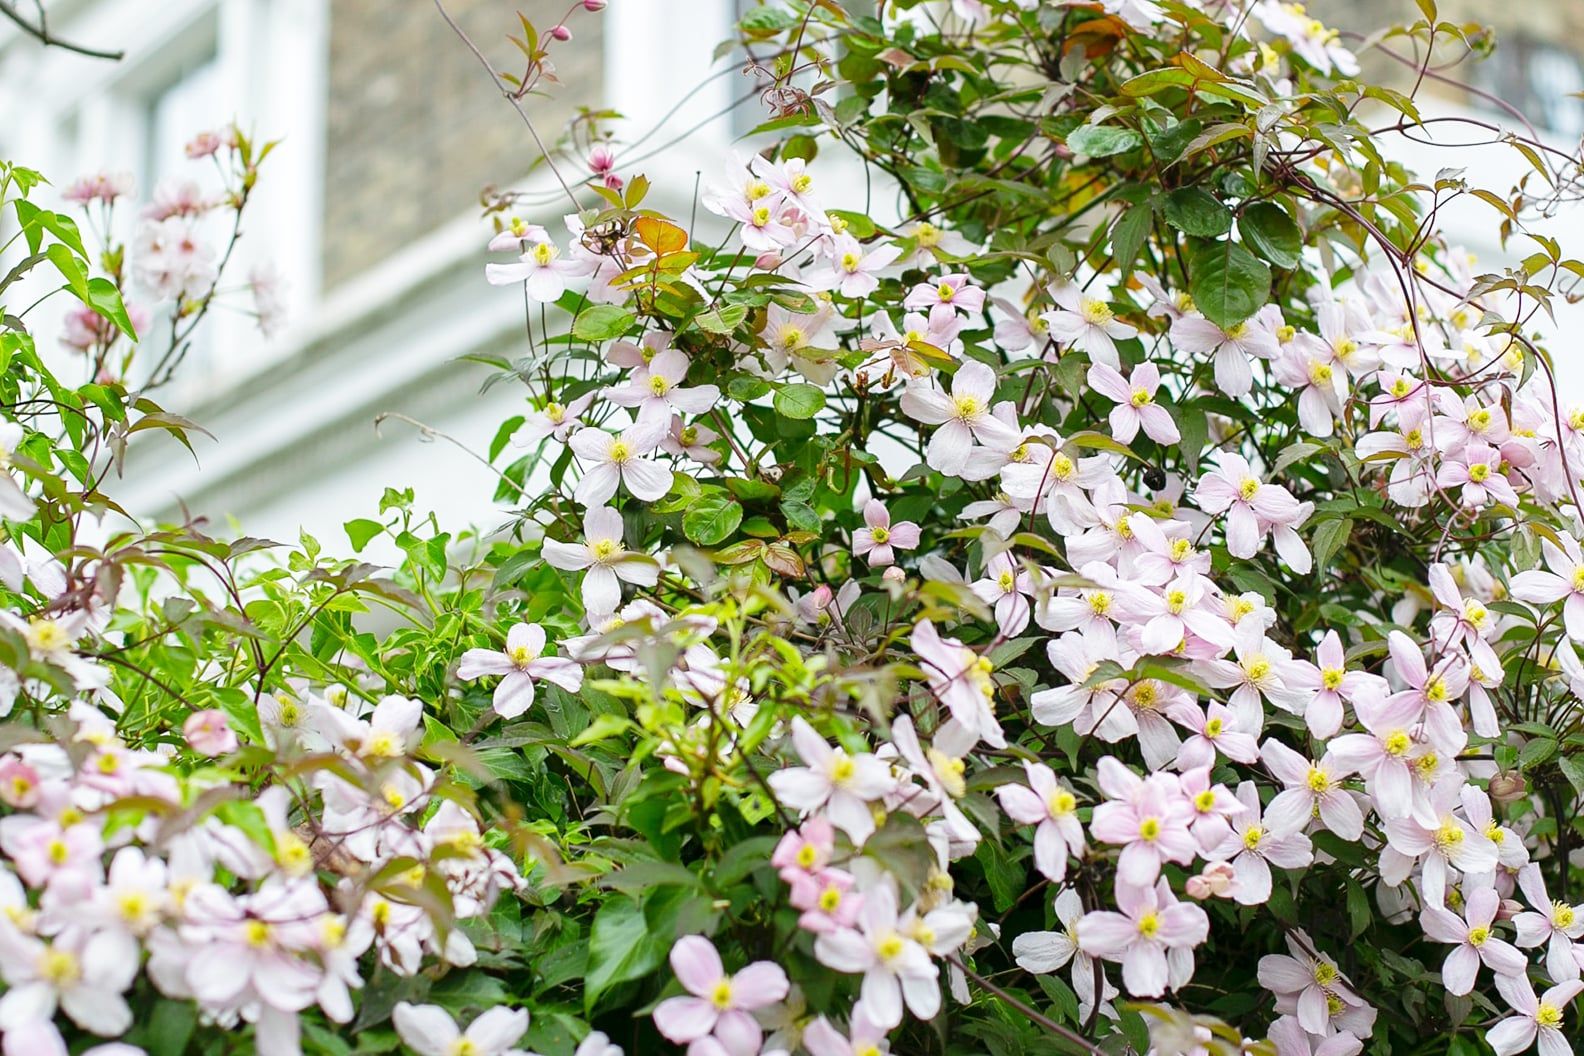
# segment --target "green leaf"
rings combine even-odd
[[[344,528],[355,552],[360,553],[370,540],[384,531],[384,525],[374,520],[359,518],[344,523]]]
[[[14,204],[18,220],[23,230],[31,252],[37,252],[42,241],[43,233],[47,231],[53,234],[79,257],[85,259],[88,255],[84,247],[79,230],[74,220],[69,216],[41,208],[21,199],[15,199]]]
[[[596,305],[586,309],[578,315],[573,324],[572,331],[574,336],[583,341],[598,342],[618,337],[625,333],[634,321],[635,317],[631,312],[613,305]]]
[[[63,244],[55,243],[46,248],[45,252],[47,257],[55,266],[71,291],[81,300],[88,304],[88,281],[86,271],[81,259]]]
[[[1564,755],[1558,758],[1558,766],[1580,796],[1584,796],[1584,758],[1572,755]]]
[[[747,316],[747,306],[738,304],[725,306],[719,309],[708,311],[700,314],[694,320],[699,327],[713,334],[730,334]]]
[[[614,986],[646,975],[660,965],[670,945],[671,936],[650,934],[642,907],[630,898],[618,896],[605,901],[596,915],[590,930],[588,972],[584,982],[584,1002],[586,1010],[592,1010],[602,996]]]
[[[1327,573],[1332,560],[1350,538],[1352,527],[1352,521],[1344,517],[1324,522],[1316,529],[1313,538],[1313,547],[1314,565],[1319,574],[1323,575]]]
[[[796,383],[782,386],[775,392],[773,403],[775,411],[784,417],[801,420],[812,418],[816,414],[825,406],[825,393],[820,389],[807,383]]]
[[[1111,249],[1114,262],[1124,278],[1131,273],[1132,266],[1150,230],[1153,214],[1152,204],[1147,201],[1132,205],[1121,214],[1113,225],[1111,232]]]
[[[1232,225],[1232,213],[1227,207],[1207,191],[1199,187],[1187,187],[1173,191],[1164,199],[1163,214],[1167,222],[1191,236],[1203,238],[1216,238],[1228,232]]]
[[[1137,149],[1143,145],[1143,138],[1140,133],[1132,129],[1116,126],[1083,125],[1068,134],[1066,143],[1073,152],[1092,158],[1108,157]]]
[[[1539,737],[1525,743],[1521,749],[1519,758],[1521,770],[1530,770],[1549,760],[1558,751],[1558,742],[1552,737]]]
[[[1302,248],[1302,235],[1296,223],[1281,206],[1271,202],[1260,202],[1248,206],[1241,214],[1238,224],[1240,235],[1253,251],[1272,264],[1285,269],[1294,268],[1298,264]]]
[[[1191,273],[1190,293],[1195,304],[1207,319],[1225,331],[1249,318],[1265,304],[1269,296],[1271,274],[1268,266],[1239,244],[1226,240],[1192,243],[1188,254]]]
[[[135,341],[138,337],[127,314],[120,291],[112,281],[102,277],[95,277],[88,280],[86,294],[81,297],[85,303],[97,313],[110,321],[129,338]]]
[[[715,546],[726,540],[739,526],[743,517],[743,508],[737,500],[727,495],[717,493],[702,497],[687,510],[683,517],[683,531],[688,539],[699,546]]]

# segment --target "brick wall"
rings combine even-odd
[[[485,71],[427,0],[332,0],[326,132],[326,180],[322,251],[325,288],[335,286],[469,208],[485,184],[505,185],[522,177],[537,154],[528,133],[508,103],[492,89]],[[548,98],[531,97],[524,103],[546,143],[554,143],[578,103],[596,99],[601,87],[600,17],[587,16],[574,19],[575,41],[554,46],[556,72],[562,83]],[[521,73],[521,54],[504,37],[517,31],[519,10],[543,32],[571,6],[566,0],[447,0],[446,8],[499,70]]]

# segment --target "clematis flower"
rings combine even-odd
[[[1503,459],[1499,450],[1483,443],[1470,443],[1456,455],[1447,457],[1436,472],[1436,483],[1444,489],[1461,489],[1461,502],[1465,507],[1480,508],[1494,501],[1515,508],[1519,500],[1516,492],[1503,471]]]
[[[1077,799],[1071,791],[1059,783],[1051,768],[1042,763],[1025,761],[1024,768],[1028,785],[1004,784],[995,789],[1002,808],[1015,822],[1037,826],[1034,840],[1035,866],[1043,876],[1058,883],[1065,878],[1068,856],[1082,857],[1086,851],[1083,829],[1076,815]]]
[[[1071,962],[1072,987],[1079,1000],[1080,1018],[1086,1019],[1096,1004],[1095,982],[1097,974],[1102,984],[1101,1002],[1108,1002],[1120,993],[1104,974],[1096,972],[1094,959],[1079,947],[1077,929],[1085,913],[1079,895],[1072,888],[1063,888],[1055,899],[1054,909],[1061,931],[1026,932],[1013,939],[1012,950],[1016,963],[1025,970],[1037,974],[1053,973]]]
[[[572,434],[568,444],[576,456],[585,463],[584,472],[576,487],[574,498],[582,506],[597,506],[606,503],[623,484],[633,496],[643,502],[653,502],[667,495],[672,485],[672,474],[656,462],[643,457],[659,446],[665,429],[641,422],[614,436],[600,429],[584,428]]]
[[[606,505],[588,509],[584,517],[584,541],[580,544],[570,544],[547,538],[542,542],[545,561],[553,567],[565,570],[586,570],[582,585],[582,597],[586,612],[601,614],[614,612],[621,604],[621,581],[641,586],[654,586],[658,579],[658,563],[648,556],[626,550],[623,540],[623,523],[620,513]]]
[[[1232,862],[1237,882],[1231,891],[1234,900],[1243,905],[1259,905],[1269,900],[1272,888],[1271,865],[1286,869],[1302,869],[1314,859],[1311,840],[1296,828],[1277,828],[1266,820],[1262,823],[1258,792],[1253,783],[1245,781],[1239,784],[1235,794],[1245,811],[1229,819],[1232,830],[1219,846],[1213,849],[1211,856]]]
[[[984,569],[984,578],[973,582],[970,587],[979,599],[992,607],[999,634],[1006,638],[1016,637],[1028,626],[1032,610],[1031,603],[1037,593],[1036,581],[1030,571],[1016,560],[1010,551],[1004,550],[989,558]]]
[[[1458,654],[1448,654],[1438,661],[1433,669],[1428,668],[1418,645],[1402,631],[1392,631],[1388,636],[1389,649],[1394,668],[1409,687],[1389,698],[1391,702],[1406,705],[1412,709],[1412,722],[1422,722],[1429,739],[1440,751],[1455,755],[1467,745],[1467,735],[1452,702],[1461,698],[1468,685],[1468,669],[1466,661]]]
[[[0,1031],[9,1034],[32,1023],[49,1021],[59,1007],[78,1027],[100,1036],[115,1037],[132,1027],[133,1014],[123,995],[131,985],[138,971],[138,947],[130,933],[110,930],[93,933],[73,928],[47,941],[19,932],[13,925],[0,925],[0,973],[9,988],[0,1001]]]
[[[1280,346],[1273,331],[1258,317],[1240,322],[1225,330],[1196,313],[1183,315],[1174,321],[1170,330],[1171,343],[1180,351],[1197,360],[1213,355],[1215,385],[1226,395],[1233,398],[1245,397],[1252,389],[1253,379],[1250,358],[1273,359],[1280,353]]]
[[[1300,424],[1309,435],[1323,438],[1333,436],[1335,420],[1342,417],[1344,400],[1346,396],[1346,371],[1330,346],[1310,334],[1301,334],[1272,361],[1272,373],[1276,381],[1289,390],[1298,393],[1297,413]]]
[[[1119,912],[1101,911],[1087,913],[1077,924],[1078,947],[1089,956],[1122,964],[1124,988],[1135,997],[1158,997],[1185,984],[1193,974],[1193,948],[1207,940],[1210,920],[1201,907],[1176,900],[1164,878],[1155,883],[1140,887],[1118,883],[1116,894]]]
[[[894,882],[887,876],[866,892],[855,929],[840,929],[819,935],[815,941],[815,955],[820,963],[837,971],[852,974],[862,973],[861,1000],[865,1013],[881,1028],[890,1029],[902,1022],[904,1006],[922,1020],[932,1019],[940,1009],[941,997],[937,968],[926,949],[902,930]]]
[[[1563,600],[1563,618],[1568,637],[1575,642],[1584,642],[1584,557],[1577,542],[1568,536],[1560,536],[1561,545],[1548,538],[1541,539],[1541,550],[1546,568],[1520,572],[1512,578],[1510,589],[1514,598],[1534,604],[1548,605]]]
[[[963,363],[952,378],[950,396],[943,392],[930,380],[918,379],[910,381],[901,398],[903,412],[923,424],[937,426],[926,449],[926,462],[932,468],[949,476],[959,475],[968,462],[973,440],[999,451],[1011,451],[1021,440],[1017,432],[990,412],[996,385],[996,372],[988,365],[972,360]]]
[[[985,293],[983,289],[973,284],[972,278],[966,273],[948,273],[933,282],[919,283],[912,287],[903,302],[903,307],[911,311],[932,311],[937,306],[945,306],[971,316],[982,311],[985,300]]]
[[[786,998],[790,985],[783,969],[769,960],[750,964],[735,975],[727,975],[714,945],[702,935],[690,935],[677,940],[668,957],[676,977],[690,996],[672,997],[660,1003],[653,1011],[654,1026],[666,1037],[677,1044],[691,1043],[712,1034],[752,1036],[756,1052],[761,1032],[751,1013]]]
[[[875,819],[869,803],[885,797],[896,783],[884,761],[872,754],[849,755],[842,747],[831,748],[800,715],[791,724],[791,741],[805,765],[783,769],[769,775],[768,781],[778,800],[784,805],[806,815],[818,810],[860,847],[875,830]]]
[[[1367,672],[1347,670],[1345,653],[1336,630],[1329,630],[1316,651],[1316,665],[1302,664],[1293,668],[1289,681],[1294,689],[1313,694],[1300,710],[1311,734],[1322,739],[1335,735],[1341,727],[1344,715],[1343,701],[1367,700],[1377,703],[1387,695],[1390,686],[1382,677]]]
[[[1312,1034],[1323,1035],[1330,1032],[1331,1004],[1332,999],[1343,1008],[1361,1006],[1362,1001],[1330,955],[1318,951],[1307,934],[1300,929],[1287,935],[1288,955],[1274,954],[1263,956],[1258,963],[1257,976],[1260,985],[1278,996],[1278,1006],[1286,999],[1292,1002],[1292,1009],[1303,1029]]]
[[[1564,1030],[1565,1011],[1584,986],[1584,982],[1574,980],[1554,985],[1538,996],[1528,978],[1522,975],[1510,977],[1498,975],[1495,980],[1496,988],[1514,1012],[1486,1031],[1485,1039],[1497,1056],[1509,1056],[1526,1051],[1537,1043],[1541,1056],[1568,1056],[1574,1051]]]
[[[1113,757],[1105,755],[1098,764],[1099,786],[1108,799],[1095,808],[1090,828],[1092,837],[1101,842],[1124,846],[1117,864],[1118,888],[1146,889],[1157,880],[1163,861],[1189,865],[1198,853],[1198,845],[1188,827],[1192,817],[1191,807],[1183,801],[1175,778],[1158,773],[1142,779]]]
[[[1560,900],[1554,901],[1549,897],[1539,864],[1529,863],[1518,872],[1518,887],[1533,908],[1519,913],[1512,919],[1517,930],[1516,945],[1525,949],[1546,946],[1545,966],[1548,974],[1556,983],[1580,978],[1580,966],[1576,954],[1576,941],[1584,937],[1584,908]]]
[[[1359,703],[1356,708],[1357,717],[1368,732],[1346,734],[1331,740],[1327,751],[1345,771],[1359,773],[1365,780],[1372,799],[1386,817],[1404,816],[1411,808],[1412,786],[1409,765],[1410,752],[1416,744],[1411,732],[1417,722],[1421,708],[1415,699],[1394,697],[1377,703]]]
[[[1342,785],[1342,781],[1352,770],[1342,764],[1330,750],[1318,761],[1310,761],[1279,741],[1268,738],[1260,748],[1261,761],[1285,787],[1267,805],[1265,814],[1268,824],[1293,831],[1303,831],[1316,816],[1325,828],[1348,842],[1358,841],[1363,832],[1363,815],[1353,798]]]
[[[1406,881],[1416,863],[1422,865],[1420,891],[1430,905],[1444,905],[1449,870],[1454,868],[1463,874],[1483,874],[1494,870],[1498,861],[1497,849],[1489,838],[1456,813],[1467,795],[1459,777],[1441,781],[1432,791],[1430,807],[1434,818],[1427,823],[1414,812],[1405,817],[1388,818],[1386,822],[1387,842],[1381,853],[1380,869],[1383,882],[1396,886]]]
[[[1115,367],[1101,361],[1090,365],[1087,377],[1090,387],[1116,403],[1108,417],[1113,437],[1122,444],[1130,443],[1141,428],[1153,440],[1162,445],[1173,445],[1181,441],[1180,433],[1169,412],[1154,400],[1161,381],[1158,368],[1151,362],[1142,363],[1134,369],[1130,379],[1123,377]]]
[[[1228,452],[1218,456],[1218,468],[1202,475],[1194,495],[1204,513],[1214,515],[1226,514],[1226,534],[1228,551],[1232,556],[1247,559],[1255,555],[1266,532],[1270,532],[1278,553],[1292,570],[1303,575],[1312,569],[1312,557],[1295,530],[1308,519],[1314,508],[1311,502],[1298,502],[1283,486],[1263,483],[1242,456]]]
[[[402,1042],[421,1056],[527,1056],[522,1050],[512,1047],[527,1031],[531,1014],[525,1009],[513,1010],[500,1005],[480,1013],[463,1032],[449,1013],[437,1005],[416,1005],[403,1001],[396,1005],[392,1014],[392,1021]]]
[[[811,1056],[887,1056],[890,1052],[886,1029],[874,1023],[865,1013],[864,1006],[860,1003],[854,1010],[847,1034],[843,1034],[822,1015],[813,1020],[803,1031],[801,1039],[803,1046]]]
[[[1433,941],[1456,945],[1443,964],[1442,979],[1448,993],[1459,996],[1468,994],[1473,988],[1479,966],[1482,962],[1500,976],[1521,976],[1528,965],[1524,956],[1514,945],[1494,936],[1493,925],[1501,900],[1495,889],[1486,887],[1476,890],[1467,897],[1462,918],[1443,906],[1426,906],[1419,921],[1427,937]]]
[[[941,638],[930,620],[922,620],[915,627],[909,642],[926,673],[931,691],[952,716],[952,720],[979,739],[996,748],[1005,747],[1006,741],[993,707],[996,688],[992,676],[994,669],[992,662],[956,640]]]
[[[691,361],[677,348],[667,348],[644,365],[636,367],[625,385],[605,388],[601,395],[611,403],[633,409],[639,422],[650,427],[669,425],[673,413],[684,415],[699,415],[708,413],[720,399],[721,392],[717,384],[683,386]]]
[[[524,282],[526,295],[538,303],[553,303],[567,290],[567,280],[587,274],[586,265],[574,259],[563,259],[555,244],[547,240],[531,244],[516,262],[507,264],[491,263],[486,265],[486,278],[493,285],[510,285]]]
[[[464,654],[458,669],[458,677],[467,680],[496,675],[503,676],[494,692],[493,709],[504,718],[515,718],[527,710],[534,700],[536,678],[545,679],[569,692],[577,692],[582,682],[582,668],[575,662],[565,658],[543,655],[547,643],[545,633],[539,625],[518,623],[509,630],[504,651],[472,648]]]
[[[1116,346],[1116,340],[1126,340],[1137,336],[1137,328],[1117,320],[1106,298],[1089,295],[1070,282],[1049,288],[1049,293],[1058,307],[1043,314],[1050,337],[1075,349],[1087,353],[1092,363],[1104,365],[1114,370],[1121,365]]]
[[[835,237],[829,255],[829,262],[811,270],[804,275],[804,284],[815,291],[830,291],[849,298],[865,298],[879,287],[879,275],[901,255],[900,247],[887,243],[867,250],[851,234],[843,233]]]
[[[865,559],[871,567],[881,567],[895,563],[896,550],[914,550],[920,542],[920,526],[910,521],[892,523],[890,514],[884,505],[876,499],[869,499],[863,510],[865,527],[854,531],[854,555]]]

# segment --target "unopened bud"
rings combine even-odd
[[[1199,900],[1227,895],[1236,881],[1235,870],[1231,864],[1225,861],[1209,863],[1204,869],[1201,874],[1191,877],[1185,882],[1185,891],[1189,896]]]
[[[593,12],[598,12],[604,9],[607,5],[607,0],[583,0],[583,6],[586,11]]]
[[[1523,776],[1515,771],[1501,771],[1490,779],[1488,789],[1491,799],[1498,804],[1505,805],[1521,800],[1527,793],[1527,784]]]
[[[755,267],[760,270],[771,271],[780,266],[781,261],[781,257],[778,252],[771,250],[763,253],[758,256],[755,261]]]
[[[902,568],[898,566],[893,565],[887,567],[882,574],[883,581],[890,583],[895,583],[899,584],[905,582],[906,576]]]
[[[1502,899],[1499,904],[1495,920],[1509,920],[1526,910],[1523,904],[1513,899]]]
[[[555,40],[564,42],[572,40],[572,32],[564,25],[556,25],[549,30],[549,36]]]

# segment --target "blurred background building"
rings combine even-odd
[[[212,316],[171,403],[215,434],[194,459],[172,444],[148,444],[134,452],[123,494],[133,512],[171,517],[181,508],[238,520],[253,534],[292,540],[299,524],[340,549],[342,521],[372,513],[385,486],[408,487],[450,527],[492,524],[493,472],[450,444],[422,442],[410,427],[389,422],[379,436],[371,423],[381,411],[397,411],[430,424],[482,453],[500,421],[521,409],[520,389],[479,389],[492,369],[463,357],[522,354],[522,300],[482,279],[489,229],[477,206],[481,188],[496,183],[535,191],[540,220],[558,234],[569,203],[544,172],[530,173],[536,149],[516,115],[428,0],[49,0],[50,30],[64,38],[126,51],[117,64],[44,48],[0,22],[0,153],[43,170],[59,184],[101,167],[132,168],[141,195],[190,166],[182,147],[195,132],[235,120],[261,137],[285,138],[267,166],[234,275],[267,258],[289,279],[287,328],[265,341],[239,312]],[[691,188],[700,167],[706,178],[761,112],[738,56],[715,57],[745,0],[612,0],[604,13],[569,18],[576,39],[554,50],[559,88],[528,103],[541,134],[553,139],[581,106],[603,106],[627,115],[616,169],[629,173],[636,158],[657,186]],[[1493,59],[1449,72],[1522,109],[1566,150],[1584,131],[1584,1],[1441,0],[1442,18],[1493,22],[1502,44]],[[520,61],[504,35],[516,31],[516,12],[545,29],[566,15],[572,0],[447,0],[447,8],[499,69]],[[1446,165],[1464,166],[1471,182],[1505,191],[1524,163],[1504,147],[1439,152],[1399,142],[1391,147],[1429,175]],[[1412,0],[1320,0],[1311,10],[1332,24],[1365,32],[1419,15]],[[1449,233],[1493,265],[1502,258],[1490,213],[1472,205],[1449,215]],[[1433,81],[1425,89],[1431,109],[1475,113],[1512,128],[1515,122],[1484,99]],[[1569,367],[1565,386],[1584,398],[1584,367]]]

